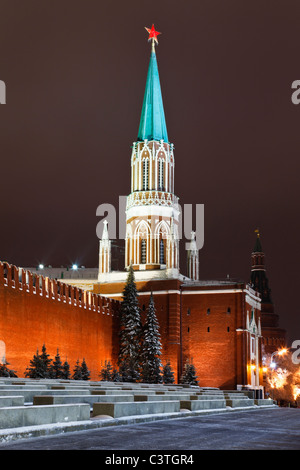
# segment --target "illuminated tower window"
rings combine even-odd
[[[161,191],[164,191],[164,163],[162,159],[159,160],[158,171],[159,171],[158,174],[159,188],[157,188]]]
[[[165,260],[164,247],[164,243],[163,239],[161,239],[160,244],[160,264],[165,264]]]
[[[149,162],[148,160],[144,160],[143,165],[143,190],[148,190],[148,182]]]
[[[144,239],[142,239],[141,244],[141,264],[146,264],[146,240]]]

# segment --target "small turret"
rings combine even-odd
[[[196,240],[196,234],[193,230],[191,233],[191,239],[189,249],[187,252],[187,263],[188,277],[193,280],[199,280],[199,257]]]
[[[105,274],[111,272],[111,241],[109,240],[108,227],[108,223],[105,219],[104,221],[104,225],[103,229],[102,238],[100,241],[99,254],[99,273],[98,277],[100,278],[101,274]]]

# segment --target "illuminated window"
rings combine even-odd
[[[146,264],[146,240],[144,239],[142,239],[141,244],[141,264]]]
[[[164,247],[164,241],[162,238],[160,241],[160,264],[165,264],[165,260]]]
[[[162,159],[159,159],[158,166],[158,189],[162,191],[164,191],[164,163]]]
[[[143,163],[143,190],[148,190],[148,176],[149,166],[149,162],[148,160],[144,160]]]

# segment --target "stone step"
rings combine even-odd
[[[134,395],[71,395],[67,395],[61,394],[59,395],[43,395],[35,396],[33,401],[33,405],[44,405],[57,404],[88,403],[91,405],[96,402],[121,402],[119,401],[134,402]]]
[[[33,403],[33,400],[34,396],[42,395],[43,394],[47,393],[48,395],[53,394],[75,394],[90,395],[89,390],[62,390],[32,389],[21,389],[17,388],[13,390],[0,390],[0,395],[3,396],[23,396],[24,398],[25,403]]]
[[[180,408],[182,409],[186,409],[192,411],[204,410],[215,409],[225,409],[226,407],[226,401],[223,399],[214,399],[212,400],[181,400],[180,403]]]
[[[176,401],[185,400],[197,400],[199,396],[187,394],[167,394],[161,395],[141,394],[135,394],[134,397],[134,401],[169,401],[178,400]]]
[[[0,384],[0,394],[2,390],[25,390],[30,389],[41,390],[45,390],[48,388],[44,385],[30,385],[32,384],[24,385],[9,385],[5,384],[5,385]]]
[[[275,403],[276,405],[276,401],[274,401],[271,399],[254,399],[254,401],[255,405],[260,406],[274,406]]]
[[[93,395],[114,395],[118,394],[119,395],[123,394],[126,395],[130,394],[134,395],[143,394],[150,394],[155,396],[155,391],[151,390],[144,391],[140,390],[110,390],[106,389],[102,390],[98,389],[91,389],[90,393]]]
[[[9,395],[7,396],[0,396],[0,407],[21,406],[24,406],[24,396],[13,396]]]
[[[180,402],[175,400],[173,401],[153,401],[131,402],[102,403],[94,403],[93,408],[93,417],[102,415],[103,416],[110,416],[114,418],[118,418],[127,416],[140,415],[158,414],[167,413],[174,413],[180,411]]]
[[[90,404],[73,404],[71,405],[57,405],[35,406],[6,407],[0,408],[0,429],[39,425],[57,423],[66,423],[76,421],[90,420]]]
[[[226,405],[232,408],[241,407],[254,406],[254,404],[255,404],[253,399],[248,399],[250,398],[244,399],[237,398],[235,399],[226,399]]]

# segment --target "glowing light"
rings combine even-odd
[[[286,369],[282,369],[280,368],[275,372],[274,372],[272,377],[268,379],[269,383],[272,389],[273,388],[279,389],[282,388],[287,382],[287,378],[290,374]]]
[[[286,350],[288,349],[284,348],[283,349],[278,351],[278,355],[282,356],[282,355],[288,351]]]
[[[267,367],[263,367],[262,371],[263,369],[263,372],[267,372],[268,368]]]
[[[39,269],[44,269],[44,265],[43,264],[39,264]]]
[[[256,366],[255,365],[251,365],[251,369],[254,370],[256,369]]]
[[[300,387],[297,385],[296,384],[293,388],[293,395],[295,401],[299,396],[300,398]]]
[[[75,264],[73,264],[72,268],[73,270],[77,270],[78,268],[79,267]]]
[[[276,363],[275,362],[271,362],[270,365],[271,368],[275,368],[276,367]]]

